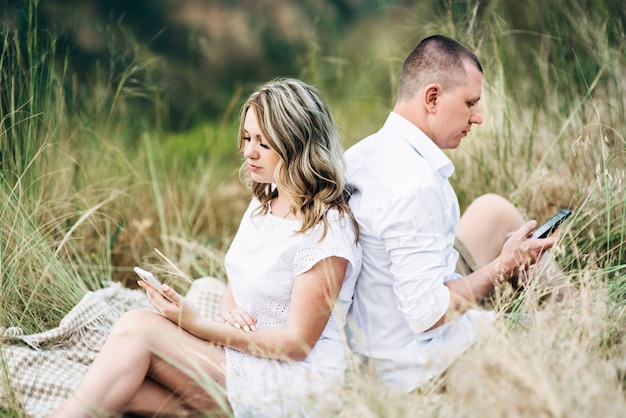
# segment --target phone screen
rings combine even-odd
[[[571,215],[571,211],[566,209],[562,209],[555,214],[552,218],[538,228],[531,234],[531,238],[535,239],[538,238],[545,238],[551,233],[566,219]]]
[[[166,299],[171,302],[173,302],[168,296],[163,293],[162,287],[162,283],[158,280],[154,274],[146,270],[142,269],[138,267],[134,267],[134,271],[145,281],[153,288],[158,292]]]

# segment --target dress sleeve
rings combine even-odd
[[[350,277],[359,268],[361,261],[361,253],[360,248],[355,241],[355,228],[348,216],[340,216],[336,210],[328,210],[328,218],[329,226],[325,236],[322,240],[323,230],[323,225],[320,223],[312,230],[306,233],[296,251],[294,259],[294,277],[302,274],[309,270],[317,263],[326,258],[334,256],[345,258],[349,263],[346,277]]]

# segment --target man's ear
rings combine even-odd
[[[435,83],[433,83],[426,86],[424,90],[424,104],[429,113],[436,113],[437,106],[439,97],[441,94],[441,89],[439,85]]]

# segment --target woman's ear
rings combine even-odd
[[[425,107],[429,113],[436,113],[437,106],[439,97],[441,94],[441,89],[439,85],[435,83],[433,83],[426,86],[424,90],[424,103]]]

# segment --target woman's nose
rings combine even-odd
[[[243,156],[246,158],[255,158],[259,155],[258,154],[254,145],[251,141],[245,143],[243,151]]]

